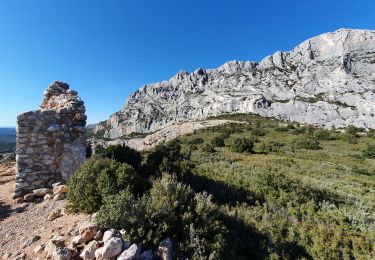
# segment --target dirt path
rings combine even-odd
[[[37,256],[33,254],[33,250],[39,245],[45,245],[50,237],[55,234],[59,234],[67,238],[72,237],[72,233],[74,233],[78,226],[82,221],[89,220],[90,216],[81,214],[68,214],[64,212],[63,216],[52,221],[47,220],[48,214],[57,209],[64,209],[66,204],[66,200],[62,200],[58,201],[48,200],[37,203],[29,203],[15,204],[11,197],[14,184],[14,163],[8,164],[0,164],[0,256],[4,259],[37,259]],[[24,258],[15,256],[23,253],[26,254]],[[39,255],[40,260],[45,258]]]

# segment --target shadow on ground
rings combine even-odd
[[[204,176],[191,175],[186,181],[189,186],[196,192],[201,192],[205,191],[210,194],[212,194],[215,202],[220,204],[243,203],[253,204],[255,202],[254,195],[250,192],[246,190],[229,185],[226,183],[218,181],[215,181]]]
[[[0,220],[4,219],[10,216],[11,212],[12,212],[11,206],[2,202],[0,202]]]

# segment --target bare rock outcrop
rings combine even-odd
[[[92,146],[95,151],[98,146],[106,148],[111,145],[125,145],[130,147],[136,150],[143,151],[149,150],[153,148],[159,144],[166,142],[175,138],[182,135],[192,133],[196,130],[221,125],[233,123],[242,123],[238,121],[226,120],[201,120],[203,121],[189,122],[177,123],[173,125],[168,126],[144,137],[124,139],[125,138],[119,138],[108,141],[94,138],[91,139]]]
[[[17,118],[16,175],[14,198],[19,197],[36,189],[45,188],[50,188],[53,183],[66,180],[80,165],[85,160],[86,152],[84,138],[86,119],[84,102],[77,96],[77,92],[69,89],[69,85],[59,81],[55,81],[47,89],[44,93],[44,98],[39,110],[27,112],[20,115]]]
[[[169,80],[143,86],[128,98],[123,108],[118,112],[110,116],[108,120],[97,125],[95,131],[97,136],[112,139],[135,133],[150,133],[177,123],[199,120],[226,113],[251,113],[304,123],[314,124],[326,127],[344,127],[352,124],[358,127],[375,128],[375,31],[365,30],[341,29],[331,33],[326,33],[307,40],[288,52],[278,52],[265,58],[260,63],[231,61],[215,69],[198,69],[191,73],[181,71]]]

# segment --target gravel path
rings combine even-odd
[[[29,203],[15,204],[11,197],[14,184],[14,180],[3,183],[0,183],[0,255],[4,259],[14,259],[16,255],[25,254],[25,259],[34,259],[38,258],[33,253],[34,248],[41,244],[45,245],[50,237],[55,234],[59,234],[67,238],[72,237],[72,235],[81,221],[89,220],[90,216],[81,214],[69,214],[64,211],[66,200],[62,200],[58,201],[48,200],[37,203]],[[0,178],[5,175],[9,176],[9,171],[14,171],[14,164],[9,164],[6,166],[0,164]],[[52,221],[47,221],[48,214],[57,209],[62,209],[64,215]],[[42,256],[39,256],[39,259],[46,259]]]

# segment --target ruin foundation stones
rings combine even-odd
[[[59,81],[54,81],[47,89],[44,93],[44,98],[39,110],[27,112],[22,114],[17,117],[17,135],[16,158],[16,181],[13,197],[17,198],[38,188],[51,187],[52,184],[59,181],[66,181],[69,176],[75,171],[86,158],[86,153],[84,137],[85,131],[86,119],[84,102],[77,96],[77,92],[69,89],[69,85]]]

